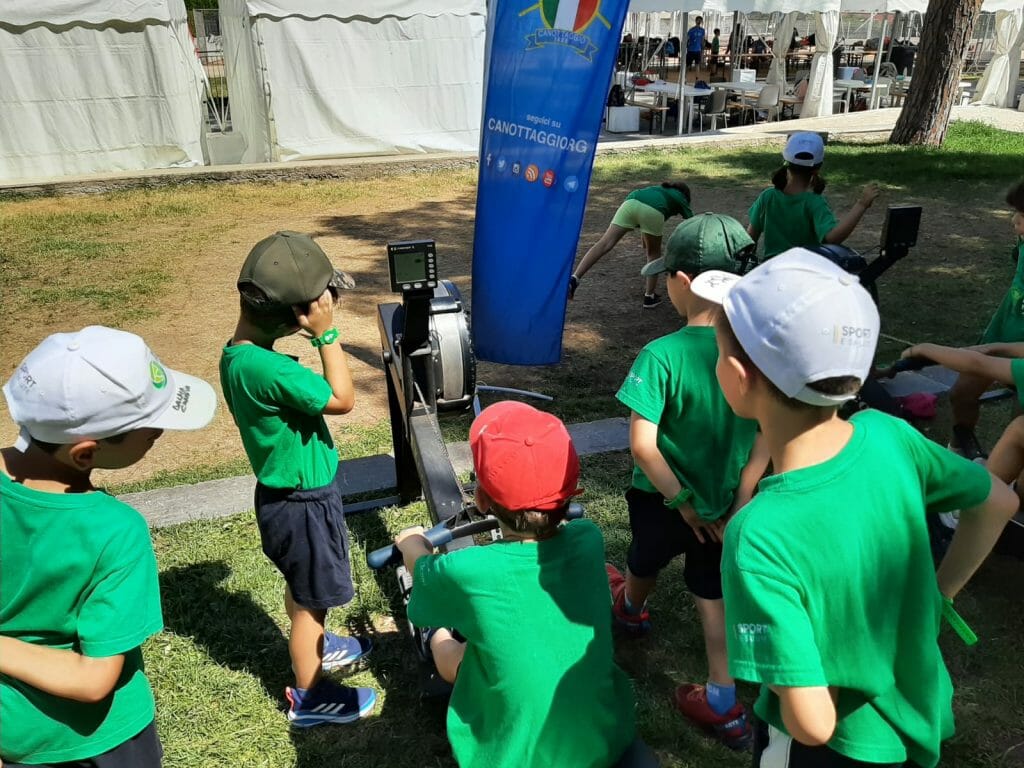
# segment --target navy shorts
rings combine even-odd
[[[700,51],[687,51],[686,56],[686,68],[696,67],[700,66],[702,55]]]
[[[257,484],[255,492],[255,510],[264,553],[282,573],[296,604],[308,609],[322,610],[347,604],[354,594],[349,561],[350,549],[342,502],[339,472],[331,484],[313,489],[276,489]]]
[[[892,764],[869,763],[848,758],[824,745],[815,747],[806,746],[759,720],[755,719],[753,726],[754,735],[753,768],[917,768],[912,762]]]
[[[663,497],[657,493],[630,488],[626,494],[632,538],[627,557],[629,572],[640,578],[653,578],[677,556],[685,554],[683,576],[687,587],[694,596],[709,600],[722,600],[721,571],[722,544],[705,540],[702,544],[678,511],[665,507]]]
[[[65,762],[41,764],[27,764],[4,762],[4,768],[160,768],[163,754],[163,750],[154,723],[150,724],[134,737],[109,751],[92,758]]]

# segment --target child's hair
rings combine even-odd
[[[684,182],[671,181],[673,182],[666,181],[661,184],[662,188],[674,189],[681,192],[688,204],[692,202],[690,189]]]
[[[702,16],[697,16],[695,20],[695,23],[699,24],[704,22],[702,21],[704,20]]]
[[[713,34],[717,36],[718,35],[720,34],[720,29],[716,28],[713,30]]]
[[[47,454],[52,456],[62,447],[61,444],[51,443],[42,441],[32,438],[31,443]],[[113,444],[120,444],[127,438],[127,432],[122,434],[114,435],[103,438],[101,442],[105,442]]]
[[[1024,180],[1021,180],[1008,190],[1005,200],[1007,204],[1024,215]]]
[[[534,538],[544,538],[553,534],[565,518],[568,510],[568,503],[554,510],[542,511],[534,510],[512,511],[505,509],[492,501],[491,506],[488,511],[508,528],[517,533],[522,533]]]
[[[296,328],[298,324],[292,306],[279,303],[270,299],[263,290],[251,284],[243,284],[238,287],[240,295],[240,307],[242,316],[261,330],[270,333],[274,332],[283,327]],[[340,295],[338,289],[333,286],[329,286],[333,301],[337,304]]]
[[[772,175],[771,180],[774,187],[781,191],[785,189],[790,174],[810,185],[812,191],[820,196],[824,191],[827,183],[818,172],[822,164],[811,166],[796,165],[787,163],[782,166]]]
[[[776,401],[795,411],[821,411],[823,406],[809,404],[788,396],[784,393],[759,370],[737,340],[725,312],[719,312],[715,317],[716,328],[724,340],[730,355],[737,358],[744,366],[757,372],[767,386],[770,393]],[[864,383],[856,376],[840,376],[827,378],[806,384],[811,390],[830,396],[856,395]]]

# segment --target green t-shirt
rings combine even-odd
[[[1004,342],[1009,343],[1024,341],[1024,238],[1018,245],[1017,267],[1010,287],[982,336],[982,343]]]
[[[853,433],[847,445],[833,458],[818,465],[764,478],[754,499],[738,513],[726,529],[722,567],[729,667],[734,677],[764,684],[754,710],[765,721],[785,732],[777,697],[767,686],[838,686],[838,724],[828,747],[852,759],[875,763],[901,763],[908,759],[925,768],[937,765],[941,741],[953,735],[952,685],[937,642],[942,609],[927,531],[926,514],[968,508],[985,501],[992,487],[987,469],[956,455],[921,435],[905,422],[871,410],[852,418]]]
[[[693,214],[690,206],[686,199],[680,191],[674,188],[668,188],[658,185],[638,189],[631,192],[627,195],[626,200],[634,199],[659,211],[666,220],[675,215],[680,215],[684,218],[691,218]]]
[[[448,737],[460,768],[548,768],[558,766],[605,768],[612,766],[635,738],[634,699],[629,681],[614,662],[610,615],[611,606],[601,532],[591,521],[581,520],[566,524],[556,536],[540,542],[490,544],[422,558],[416,564],[408,617],[415,625],[455,627],[468,641],[450,701],[447,719]]]
[[[95,705],[52,696],[13,678],[0,675],[0,755],[6,761],[34,764],[85,760],[110,750],[140,733],[154,718],[154,700],[143,666],[140,644],[163,628],[156,562],[146,522],[134,509],[103,493],[57,494],[27,488],[0,474],[0,634],[44,647],[73,650],[89,657],[125,656],[123,671],[111,695]]]
[[[220,363],[220,378],[225,400],[239,430],[244,448],[259,482],[268,487],[286,489],[306,489],[322,487],[332,482],[337,471],[338,456],[322,413],[333,392],[325,378],[304,367],[291,357],[253,344],[238,344],[224,347]]]
[[[718,55],[720,50],[720,39],[718,35],[715,35],[711,41],[711,55]]]
[[[790,196],[773,187],[762,191],[749,210],[749,220],[752,227],[764,235],[764,259],[770,258],[790,248],[804,246],[813,246],[822,243],[826,235],[837,225],[837,221],[826,199],[822,196],[809,191]]]
[[[695,493],[692,502],[698,515],[707,520],[717,519],[729,511],[741,472],[748,460],[756,434],[757,422],[737,417],[730,408],[717,381],[715,372],[718,356],[714,327],[709,326],[689,326],[653,341],[641,351],[617,394],[618,400],[646,420],[658,425],[657,447],[682,485]],[[635,465],[631,484],[638,489],[651,492],[657,490],[639,467]]]

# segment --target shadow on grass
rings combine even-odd
[[[160,577],[166,630],[189,638],[220,666],[255,676],[282,711],[284,686],[293,684],[286,636],[270,615],[246,594],[225,589],[222,585],[231,573],[225,561],[210,560],[167,569]],[[368,611],[349,611],[348,630],[372,635],[376,647],[359,669],[368,669],[377,682],[379,698],[375,716],[353,725],[320,727],[289,731],[296,755],[295,768],[319,768],[349,754],[366,756],[374,753],[380,743],[388,743],[382,754],[409,754],[418,748],[425,759],[417,765],[451,765],[443,760],[447,752],[443,718],[424,707],[422,723],[410,722],[409,712],[415,710],[418,692],[409,673],[410,662],[400,656],[412,649],[406,647],[407,638],[395,631],[378,632]],[[354,685],[368,683],[341,678],[337,681]],[[410,765],[401,761],[388,760],[378,764]],[[423,739],[423,731],[437,733],[436,738]],[[363,515],[360,519],[371,520],[374,515]]]

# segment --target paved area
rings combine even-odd
[[[161,527],[199,519],[214,519],[244,512],[253,508],[254,478],[250,475],[125,495],[119,497],[142,513],[152,527]],[[386,497],[386,492],[395,487],[395,470],[393,458],[389,454],[342,461],[343,494],[346,499],[367,495]],[[570,425],[569,430],[578,452],[582,456],[628,449],[628,419],[612,418],[593,422]],[[455,472],[460,475],[471,470],[473,464],[467,442],[460,442],[447,445]],[[349,505],[350,512],[367,505]]]

